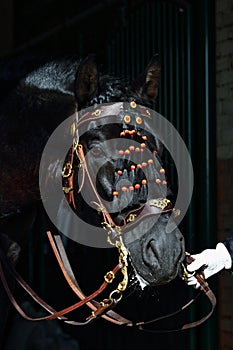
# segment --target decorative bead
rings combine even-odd
[[[148,162],[148,164],[153,164],[153,159],[149,159]]]
[[[129,146],[129,150],[132,151],[136,150],[135,149],[135,146],[131,145],[133,146]]]
[[[136,108],[137,105],[135,101],[131,101],[130,104],[131,108]]]
[[[131,154],[130,153],[130,150],[128,149],[126,149],[124,153],[127,155]]]
[[[130,135],[133,136],[136,132],[134,129],[132,130],[130,130]]]
[[[137,168],[140,169],[142,168],[142,166],[139,162],[139,164],[137,164]]]
[[[147,180],[145,179],[144,179],[141,181],[142,185],[146,185],[147,184]]]
[[[153,150],[152,154],[153,153],[154,154],[158,153],[157,150]]]
[[[148,140],[147,136],[143,135],[145,136],[142,136],[142,139],[146,141],[147,140]]]
[[[141,148],[146,148],[146,144],[145,143],[141,143]]]
[[[155,181],[158,185],[159,184],[161,183],[161,180],[157,178]]]
[[[132,186],[129,186],[129,190],[132,191],[134,191],[134,186],[130,185]]]
[[[128,115],[125,115],[124,118],[124,122],[126,123],[130,123],[131,119],[132,118]]]
[[[118,153],[120,155],[124,155],[124,151],[123,150],[119,150]]]
[[[135,189],[140,189],[141,185],[140,187],[140,184],[135,184]]]
[[[131,170],[135,170],[136,166],[135,165],[131,165]]]
[[[141,123],[142,125],[142,118],[140,117],[136,117],[136,123],[140,125]]]
[[[147,165],[147,163],[146,162],[142,162],[142,167],[146,167]]]
[[[139,153],[140,152],[141,152],[139,147],[136,147],[135,150],[135,152]]]
[[[114,197],[118,196],[118,191],[113,191],[113,195]]]
[[[123,174],[122,170],[119,170],[117,171],[118,175],[122,175]]]
[[[125,186],[123,186],[121,190],[123,191],[121,192],[126,192],[127,191],[127,187]]]
[[[163,185],[167,185],[167,181],[163,180],[162,183]]]
[[[160,171],[161,174],[165,174],[165,169],[161,168]]]
[[[120,133],[121,134],[119,135],[124,137],[125,135],[125,131],[123,131]]]

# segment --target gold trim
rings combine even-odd
[[[162,199],[157,199],[151,200],[150,205],[150,206],[154,206],[163,210],[168,204],[169,202],[170,204],[170,200],[166,198]]]

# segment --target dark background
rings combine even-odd
[[[77,54],[84,58],[88,53],[96,53],[99,64],[103,71],[119,75],[130,80],[143,70],[152,55],[158,52],[161,58],[162,72],[158,106],[159,111],[170,119],[180,132],[186,143],[192,158],[194,168],[199,170],[197,176],[198,189],[194,190],[194,196],[189,210],[182,225],[188,249],[197,250],[215,241],[215,221],[209,222],[208,217],[215,217],[215,207],[210,205],[215,197],[215,178],[207,176],[209,170],[215,168],[215,136],[214,85],[214,1],[116,1],[56,1],[52,0],[30,1],[5,1],[1,3],[1,68],[2,95],[16,84],[19,78],[52,55]],[[139,349],[143,348],[167,349],[217,349],[216,335],[216,321],[214,317],[206,324],[196,330],[169,334],[152,334],[109,324],[102,320],[87,327],[62,326],[55,321],[45,325],[28,323],[17,318],[8,325],[6,350],[16,349],[53,348],[69,349],[73,343],[70,337],[77,340],[81,350],[98,348],[105,349]],[[21,266],[22,272],[32,285],[51,302],[60,307],[72,302],[73,296],[62,281],[53,257],[50,253],[45,238],[42,222],[38,219]],[[147,318],[175,310],[186,302],[191,292],[177,280],[167,286],[163,287],[159,290],[149,290],[123,302],[120,310],[140,319]],[[112,266],[112,258],[110,253],[92,251],[97,263],[93,266],[83,250],[81,256],[82,266],[78,265],[77,270],[82,269],[81,284],[87,293],[99,285],[106,265]],[[158,328],[167,326],[176,327],[192,318],[199,318],[209,307],[201,299],[200,304],[178,319],[162,323]],[[175,170],[167,164],[173,187],[176,188]],[[74,258],[76,252],[75,248],[69,247],[69,251]],[[25,295],[18,293],[22,301],[28,300]],[[212,103],[210,110],[205,109],[211,99]],[[60,345],[65,338],[67,345]],[[204,213],[200,218],[199,212]]]

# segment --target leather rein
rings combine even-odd
[[[146,321],[134,322],[120,315],[112,310],[122,298],[122,291],[126,288],[125,283],[124,266],[127,266],[127,250],[118,243],[119,259],[118,264],[110,271],[105,274],[103,282],[97,290],[88,296],[85,295],[78,284],[71,267],[62,242],[60,235],[52,236],[51,232],[47,231],[48,238],[62,273],[70,287],[80,300],[76,303],[61,310],[57,311],[36,294],[23,278],[18,273],[15,269],[12,263],[6,256],[4,252],[0,249],[0,276],[5,290],[12,304],[21,316],[27,320],[32,321],[41,321],[58,319],[68,324],[79,326],[86,325],[95,320],[101,317],[110,322],[119,325],[134,326],[141,330],[157,333],[167,333],[180,331],[193,328],[203,323],[210,317],[214,310],[216,305],[216,300],[215,296],[205,280],[203,273],[196,272],[195,276],[200,284],[201,291],[192,299],[186,304],[176,311],[169,314]],[[195,302],[202,291],[207,296],[211,304],[211,310],[207,315],[197,321],[185,324],[181,328],[173,329],[158,330],[143,328],[147,325],[150,325],[181,313]],[[31,296],[33,300],[47,311],[51,315],[40,317],[32,317],[27,315],[17,302],[14,297],[7,282],[3,268],[3,265],[11,275],[26,292]],[[82,323],[75,320],[71,320],[65,315],[85,305],[91,309],[91,314]],[[123,276],[123,280],[118,284],[117,288],[110,292],[109,297],[99,302],[94,299],[102,293],[113,281],[116,275],[121,269]],[[188,254],[186,257],[186,264],[190,263],[192,258]],[[184,280],[187,276],[187,271],[184,265]]]
[[[98,289],[88,296],[85,295],[78,284],[67,257],[60,235],[53,236],[50,231],[46,231],[52,249],[54,253],[62,273],[69,286],[79,299],[79,301],[61,310],[57,311],[38,296],[18,273],[12,264],[1,249],[0,252],[0,275],[3,285],[8,296],[13,305],[23,318],[32,321],[38,321],[58,319],[73,325],[86,325],[100,317],[108,321],[118,325],[134,326],[141,330],[158,333],[169,332],[174,332],[195,327],[201,324],[209,318],[215,309],[216,301],[215,296],[205,280],[203,271],[195,272],[195,276],[200,284],[201,291],[196,297],[192,299],[178,310],[167,315],[155,318],[149,321],[134,322],[116,313],[113,309],[122,298],[123,294],[127,287],[128,283],[128,252],[122,240],[122,235],[126,229],[133,228],[141,219],[148,215],[157,215],[174,210],[169,200],[165,198],[154,199],[149,201],[141,208],[131,211],[120,224],[122,226],[117,226],[103,204],[94,185],[86,163],[83,148],[78,142],[78,135],[74,133],[74,141],[66,163],[63,169],[62,175],[64,185],[63,189],[68,202],[75,206],[73,192],[73,181],[74,177],[73,162],[74,152],[79,159],[83,174],[83,181],[81,181],[81,188],[84,181],[84,177],[87,177],[90,185],[95,195],[96,199],[97,210],[102,214],[103,218],[102,226],[107,232],[107,239],[109,243],[117,248],[119,255],[119,260],[114,268],[106,273],[101,284]],[[202,291],[203,291],[208,298],[211,304],[211,310],[207,315],[197,321],[185,324],[180,328],[176,329],[156,330],[143,328],[144,326],[156,323],[161,320],[169,318],[180,313],[194,303]],[[15,299],[8,285],[3,268],[3,265],[25,291],[41,306],[50,314],[46,316],[33,318],[27,315],[19,305]],[[106,106],[93,112],[89,112],[81,117],[76,123],[74,130],[77,134],[79,125],[85,122],[98,119],[111,114],[117,114],[122,108],[122,103],[117,103],[112,106]],[[85,305],[91,309],[91,314],[82,322],[71,320],[67,317],[67,314]],[[102,292],[112,284],[117,274],[121,273],[122,277],[116,288],[109,292],[108,297],[99,302],[95,300]],[[186,268],[187,264],[191,263],[192,259],[190,255],[186,254],[185,262],[182,264],[183,268],[183,279],[186,280],[189,275]],[[142,116],[150,117],[146,108],[140,106],[140,112]]]

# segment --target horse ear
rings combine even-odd
[[[161,67],[159,58],[158,54],[155,54],[149,63],[145,71],[145,85],[143,89],[146,94],[151,100],[155,100],[158,94],[159,79],[160,77]]]
[[[93,55],[88,55],[79,65],[78,70],[76,75],[75,86],[75,95],[78,105],[82,105],[90,99],[94,97],[97,91],[98,87],[98,69],[97,67],[95,55],[91,54]]]
[[[146,68],[144,72],[133,84],[134,88],[136,89],[136,93],[142,97],[143,98],[147,98],[152,104],[156,100],[158,93],[159,80],[161,71],[161,67],[160,63],[159,56],[158,54],[155,54],[150,61]]]

